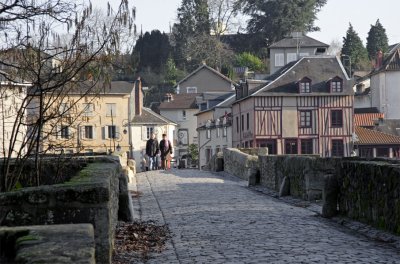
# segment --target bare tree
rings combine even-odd
[[[89,95],[94,96],[99,88],[98,83],[103,83],[102,89],[108,89],[105,84],[110,83],[113,58],[118,55],[122,45],[122,32],[129,32],[134,29],[133,21],[135,12],[129,8],[128,0],[122,0],[117,9],[113,10],[108,3],[107,14],[101,21],[97,11],[93,12],[91,3],[84,5],[65,0],[5,0],[0,6],[0,27],[4,34],[0,35],[0,44],[2,49],[0,53],[0,66],[4,71],[0,72],[0,76],[3,80],[0,90],[12,90],[20,86],[27,90],[19,93],[21,99],[14,106],[12,114],[15,119],[12,125],[7,127],[3,123],[3,144],[9,146],[2,149],[3,160],[0,191],[7,191],[12,189],[19,180],[27,160],[32,159],[35,165],[35,177],[34,184],[40,185],[41,163],[41,157],[50,150],[62,146],[54,146],[50,144],[43,144],[48,138],[59,133],[57,124],[66,120],[66,114],[74,110],[77,102],[69,100],[69,94],[78,90],[83,98]],[[7,110],[1,107],[0,112],[1,120],[11,120],[5,118]],[[1,97],[3,103],[10,99],[10,95]],[[65,103],[69,103],[67,107],[61,108]],[[6,128],[8,135],[4,135]],[[25,127],[27,132],[23,133]]]
[[[238,0],[208,0],[209,14],[210,19],[211,23],[212,33],[219,38],[222,35],[228,33],[232,31],[233,27],[239,25],[239,20],[236,19],[237,11],[234,6],[237,5]]]

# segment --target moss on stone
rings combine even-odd
[[[40,237],[35,235],[29,234],[28,235],[22,236],[17,239],[15,243],[16,243],[17,246],[25,242],[32,241],[39,241],[40,239]]]

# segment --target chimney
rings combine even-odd
[[[143,100],[143,96],[142,85],[140,77],[135,81],[135,115],[140,115],[142,114]]]
[[[379,50],[376,55],[376,58],[375,69],[379,69],[382,65],[383,61],[383,52],[380,50]]]

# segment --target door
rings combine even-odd
[[[285,154],[298,154],[298,146],[297,139],[286,139],[285,142]]]

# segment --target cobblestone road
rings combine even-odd
[[[138,213],[137,217],[144,221],[153,220],[159,224],[167,223],[173,235],[166,248],[161,254],[156,254],[146,263],[400,263],[400,252],[387,244],[372,241],[331,221],[318,217],[312,212],[303,208],[293,206],[271,197],[253,191],[245,187],[245,182],[229,176],[223,176],[195,170],[173,170],[167,171],[139,173],[136,177],[136,184],[130,185],[131,189],[141,191],[143,196],[133,201]]]

